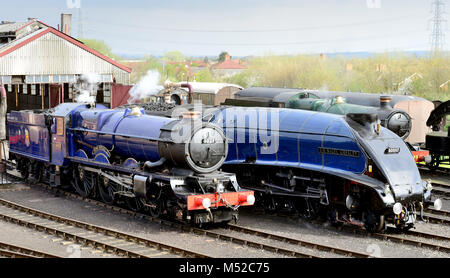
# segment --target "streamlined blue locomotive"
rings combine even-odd
[[[70,185],[81,195],[85,197],[97,196],[107,203],[125,202],[132,210],[147,209],[154,216],[167,215],[181,221],[194,223],[227,222],[233,219],[237,219],[238,207],[252,205],[255,201],[253,191],[243,191],[237,183],[235,175],[219,171],[227,156],[228,150],[228,143],[221,128],[213,124],[193,120],[189,114],[179,119],[146,115],[143,110],[136,107],[127,109],[111,110],[99,105],[95,108],[88,105],[72,103],[65,103],[51,110],[37,111],[12,111],[7,120],[9,133],[10,157],[15,160],[17,169],[30,181],[45,181],[54,186]]]
[[[385,223],[389,220],[401,229],[413,228],[417,215],[421,215],[424,207],[434,204],[436,208],[440,208],[440,199],[432,201],[431,194],[432,186],[422,179],[409,149],[402,139],[388,129],[381,127],[377,114],[350,114],[343,116],[317,112],[289,109],[230,107],[216,107],[205,110],[204,120],[222,127],[230,141],[228,154],[223,170],[236,173],[241,186],[255,191],[267,208],[278,210],[288,208],[306,212],[306,216],[313,217],[323,214],[327,215],[329,220],[336,224],[347,222],[364,226],[371,231],[382,231],[385,227]]]

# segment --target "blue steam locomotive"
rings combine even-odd
[[[101,106],[93,107],[84,104],[66,103],[50,110],[34,111],[12,111],[7,118],[10,148],[10,157],[16,161],[16,167],[23,177],[31,181],[44,181],[56,187],[70,185],[83,197],[99,197],[107,204],[124,203],[133,210],[147,210],[154,216],[166,215],[185,222],[194,223],[212,223],[227,222],[233,219],[237,220],[239,206],[254,205],[255,199],[253,191],[245,191],[240,188],[235,175],[220,171],[228,153],[228,143],[221,128],[213,124],[193,120],[189,113],[178,119],[146,115],[143,110],[136,107],[127,109],[111,110]]]
[[[223,169],[237,174],[239,183],[244,187],[255,191],[258,199],[267,207],[275,210],[286,209],[295,209],[313,218],[325,214],[332,223],[339,224],[346,222],[363,226],[370,231],[382,231],[387,221],[393,223],[400,229],[408,229],[414,226],[417,216],[422,216],[423,208],[433,204],[439,210],[442,202],[438,199],[432,202],[431,192],[432,188],[430,183],[423,181],[409,149],[402,139],[388,129],[381,127],[377,114],[349,114],[344,116],[301,110],[269,108],[223,107],[208,108],[204,113],[204,121],[221,126],[230,140],[228,156]]]

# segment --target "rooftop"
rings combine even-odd
[[[235,60],[231,60],[231,56],[227,54],[224,61],[220,63],[217,63],[211,66],[212,69],[246,69],[245,63],[239,59]]]
[[[231,60],[227,60],[221,63],[218,63],[212,66],[212,69],[243,69],[247,68],[239,63],[239,62]]]
[[[20,29],[24,27],[26,25],[30,23],[28,22],[10,22],[6,23],[2,22],[1,24],[0,22],[0,34],[2,33],[15,32]]]
[[[127,72],[131,72],[131,69],[92,49],[88,47],[83,43],[72,37],[62,32],[39,21],[34,19],[27,22],[0,24],[0,30],[4,30],[7,32],[15,32],[16,34],[21,33],[21,36],[14,36],[14,38],[8,42],[0,42],[0,58],[7,55],[16,50],[20,48],[41,37],[46,34],[51,33],[73,44],[106,61]],[[24,32],[18,32],[27,27],[30,27]],[[0,38],[2,37],[0,31]],[[11,31],[6,31],[7,30],[13,30]]]

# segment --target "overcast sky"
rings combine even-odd
[[[426,50],[430,49],[431,17],[431,0],[243,0],[192,0],[188,1],[172,0],[159,1],[121,0],[46,0],[32,1],[18,0],[10,1],[2,0],[0,20],[25,21],[29,17],[35,17],[55,27],[60,21],[60,13],[73,13],[72,36],[79,37],[79,8],[69,8],[81,2],[83,37],[104,40],[117,54],[140,55],[148,54],[161,55],[168,51],[179,50],[185,54],[194,56],[217,55],[224,49],[234,56],[261,55],[269,53],[278,54],[351,52],[360,51],[376,52],[406,50]],[[446,28],[446,49],[449,44],[448,28]],[[447,18],[450,4],[448,0],[444,0],[446,4]]]

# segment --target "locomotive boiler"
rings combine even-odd
[[[154,216],[164,215],[182,221],[192,223],[212,223],[227,222],[233,219],[237,220],[239,206],[253,205],[255,199],[252,191],[242,190],[237,182],[235,175],[220,171],[228,153],[228,142],[221,128],[214,124],[193,120],[190,113],[178,119],[146,115],[143,110],[136,107],[124,109],[109,110],[99,105],[95,108],[84,104],[64,103],[52,110],[40,111],[12,111],[8,118],[8,124],[10,139],[10,152],[24,178],[33,181],[45,181],[54,186],[63,186],[69,184],[83,197],[99,197],[107,204],[125,203],[133,210],[147,210]]]

